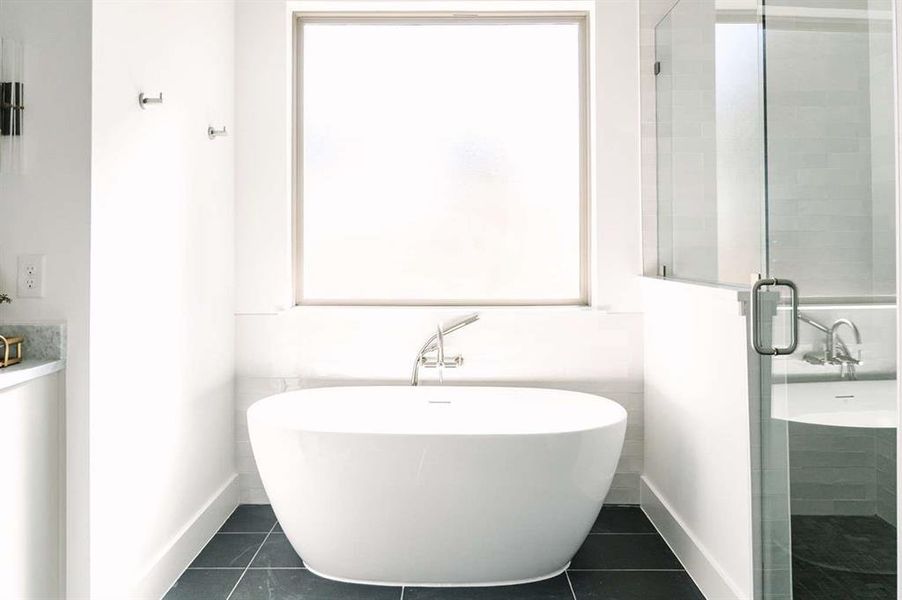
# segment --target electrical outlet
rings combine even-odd
[[[45,259],[44,255],[19,255],[18,260],[17,296],[21,298],[40,298],[44,297],[44,283]]]

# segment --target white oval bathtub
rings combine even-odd
[[[512,584],[544,579],[564,571],[589,532],[611,484],[622,447],[626,424],[626,410],[610,400],[585,393],[534,388],[385,386],[321,388],[284,393],[261,400],[247,410],[251,442],[263,483],[284,532],[311,571],[330,579],[375,584],[449,586]]]

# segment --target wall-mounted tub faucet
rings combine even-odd
[[[860,332],[856,325],[848,319],[842,318],[835,321],[831,326],[827,327],[805,315],[800,313],[798,319],[825,333],[825,348],[823,353],[815,352],[806,353],[802,359],[810,364],[821,365],[838,365],[840,369],[840,378],[853,380],[857,378],[856,367],[861,363],[859,350],[857,358],[853,358],[847,346],[839,335],[838,330],[843,326],[849,327],[852,331],[856,344],[861,344],[861,337]]]
[[[832,325],[828,336],[826,354],[833,359],[833,364],[839,364],[841,378],[856,379],[856,367],[860,362],[860,350],[858,358],[852,358],[847,346],[842,341],[838,334],[838,329],[844,325],[849,327],[852,330],[856,345],[861,345],[861,337],[860,332],[856,325],[851,321],[843,318],[835,321]]]
[[[479,313],[473,313],[447,323],[437,325],[436,333],[429,337],[417,353],[410,380],[412,387],[419,384],[419,370],[421,366],[425,368],[438,368],[439,382],[443,384],[443,372],[445,368],[459,368],[463,363],[463,357],[459,355],[446,357],[444,351],[444,337],[449,334],[479,320]],[[430,358],[426,355],[436,352],[435,358]]]

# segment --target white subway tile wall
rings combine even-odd
[[[759,31],[755,22],[719,21],[714,0],[683,2],[668,12],[675,3],[665,0],[644,0],[640,5],[640,95],[642,110],[642,157],[643,270],[647,274],[656,274],[659,264],[666,266],[670,276],[693,280],[746,284],[750,273],[760,271],[763,230],[764,145],[759,69]]]
[[[791,507],[792,514],[807,515],[845,515],[878,516],[891,524],[896,525],[896,455],[895,430],[889,429],[834,427],[796,423],[791,423],[789,428]]]
[[[876,474],[876,515],[895,526],[897,522],[896,462],[897,458],[896,445],[896,430],[890,429],[882,429],[875,432]]]
[[[675,0],[640,0],[640,90],[641,116],[641,179],[643,250],[643,273],[647,275],[657,275],[658,261],[657,241],[658,237],[657,194],[657,146],[656,93],[654,65],[656,59],[655,38],[655,26],[670,8],[675,4]]]
[[[768,20],[767,53],[768,160],[771,272],[794,279],[805,297],[865,296],[894,293],[895,283],[892,220],[887,218],[894,213],[893,170],[892,121],[892,88],[886,54],[892,50],[890,30],[870,29],[865,21],[811,27],[801,20]]]
[[[768,235],[772,273],[795,279],[805,296],[861,296],[894,294],[894,168],[891,30],[884,23],[857,21],[827,23],[773,18],[767,23]],[[714,23],[714,0],[681,3],[662,21],[675,2],[671,0],[642,0],[640,7],[640,67],[641,71],[643,270],[652,276],[664,262],[673,277],[745,284],[750,273],[763,271],[760,248],[765,232],[761,218],[764,184],[761,163],[761,129],[749,128],[749,121],[763,122],[760,105],[729,106],[750,97],[748,86],[761,87],[756,67],[759,35],[755,24]],[[862,2],[844,0],[836,6],[859,7]],[[663,61],[661,75],[654,76],[655,60]],[[889,10],[889,1],[871,2]]]
[[[606,314],[598,311],[573,309],[530,311],[487,310],[480,321],[448,337],[448,351],[465,355],[464,368],[445,375],[447,384],[524,386],[554,388],[594,393],[611,399],[624,406],[628,415],[627,432],[619,466],[606,502],[614,504],[636,504],[639,499],[639,477],[643,469],[643,385],[641,316],[633,314]],[[239,475],[241,503],[267,503],[268,499],[255,464],[247,430],[246,409],[259,399],[285,391],[337,385],[405,384],[416,350],[438,321],[456,312],[445,312],[440,318],[431,311],[399,311],[391,309],[353,309],[349,314],[339,309],[303,309],[275,315],[239,315],[238,320],[238,375],[236,379],[235,452]],[[253,343],[258,339],[268,340],[265,345]]]
[[[790,423],[789,432],[791,513],[803,515],[856,515],[869,516],[877,514],[877,474],[876,447],[877,429],[842,427],[832,427],[799,423]]]

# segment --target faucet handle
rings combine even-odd
[[[456,356],[446,357],[442,364],[442,368],[459,368],[463,366],[464,358],[460,355],[454,355]],[[421,366],[425,368],[439,368],[439,361],[436,359],[432,359],[422,356],[420,360]]]

